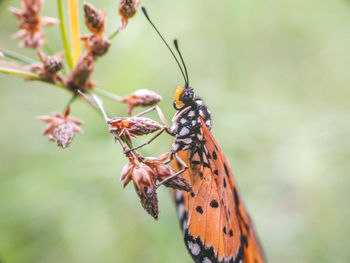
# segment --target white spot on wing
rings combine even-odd
[[[212,261],[207,257],[205,257],[202,262],[203,263],[212,263]]]
[[[182,228],[184,232],[188,227],[188,222],[186,218],[183,222]]]
[[[183,204],[179,204],[177,208],[178,212],[178,215],[179,219],[182,219],[185,212],[185,208]]]
[[[192,255],[193,254],[195,256],[199,255],[200,251],[200,246],[196,243],[189,241],[187,243],[189,249]]]
[[[183,196],[181,191],[177,190],[176,189],[175,197],[176,201],[180,201],[182,197]]]
[[[191,117],[195,116],[195,112],[193,110],[189,112],[188,115],[190,117]]]

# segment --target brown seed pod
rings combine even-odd
[[[127,24],[129,19],[133,17],[136,13],[137,12],[137,8],[140,2],[140,0],[121,0],[119,4],[119,8],[118,11],[122,19],[121,23],[119,27],[119,32],[123,31],[125,28]]]
[[[18,26],[20,30],[12,36],[15,38],[23,38],[21,45],[26,47],[35,48],[41,48],[45,42],[42,26],[46,26],[53,25],[59,23],[57,19],[46,17],[40,17],[40,12],[42,1],[40,0],[21,0],[22,11],[13,7],[8,10],[18,19]]]
[[[78,89],[82,91],[91,88],[89,81],[90,76],[95,68],[95,64],[93,56],[87,54],[80,58],[80,59],[68,77],[66,84],[69,89],[76,92]]]
[[[169,177],[174,175],[176,173],[172,168],[168,166],[163,163],[166,158],[164,158],[163,154],[162,156],[161,156],[157,158],[150,157],[146,157],[143,159],[143,163],[149,166],[153,171],[158,181],[162,181]],[[191,191],[192,189],[191,185],[179,174],[179,175],[173,177],[163,183],[166,187],[169,187],[175,189],[187,191]]]
[[[101,56],[102,56],[107,53],[109,48],[111,44],[111,41],[107,39],[102,36],[96,35],[92,35],[88,36],[84,36],[80,38],[83,40],[85,48],[87,51],[87,53],[95,58]]]
[[[55,83],[58,81],[62,81],[62,77],[61,76],[57,74],[63,67],[63,63],[62,58],[64,54],[64,52],[60,52],[52,56],[46,56],[43,52],[39,51],[38,52],[39,57],[42,64],[43,65],[31,65],[31,67],[30,67],[32,71],[38,71],[38,74],[43,78],[48,81]]]
[[[135,107],[143,106],[142,107],[148,106],[152,106],[158,103],[162,98],[160,95],[153,91],[148,89],[139,89],[134,92],[128,96],[124,97],[121,101],[128,104],[128,115],[131,116],[134,108]]]
[[[85,2],[84,5],[84,13],[85,23],[90,32],[91,32],[98,35],[102,35],[104,31],[106,13],[99,10],[92,5],[92,4]]]
[[[58,146],[64,148],[68,147],[74,137],[75,133],[83,133],[83,130],[79,126],[83,124],[83,121],[80,120],[73,117],[69,116],[69,107],[63,115],[59,113],[54,113],[50,116],[38,116],[37,119],[43,122],[49,123],[42,135],[49,135],[49,139],[56,142]]]
[[[121,176],[121,180],[124,181],[123,188],[132,180],[134,185],[135,190],[141,201],[141,204],[146,211],[156,219],[158,218],[158,201],[156,191],[155,178],[153,170],[148,166],[142,163],[135,164],[135,163],[130,162],[124,166]]]
[[[117,132],[120,136],[125,135],[129,141],[131,140],[131,136],[133,137],[140,136],[152,133],[163,128],[162,127],[158,122],[148,118],[136,117],[117,117],[109,120],[106,122],[109,124],[109,128],[110,132]]]

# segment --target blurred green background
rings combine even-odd
[[[246,204],[255,222],[269,262],[350,262],[350,211],[349,207],[350,135],[350,8],[349,1],[286,0],[176,1],[147,0],[141,2],[169,41],[178,37],[188,66],[192,85],[213,112],[213,133],[229,157]],[[119,178],[121,169],[126,161],[99,115],[81,100],[72,106],[72,114],[84,120],[85,135],[77,135],[70,148],[62,150],[40,135],[45,126],[33,117],[62,109],[70,97],[69,93],[53,86],[0,75],[0,263],[29,262],[147,262],[169,262],[173,263],[192,262],[184,246],[173,203],[167,189],[160,189],[160,217],[157,223],[142,208],[131,184],[123,191]],[[150,88],[162,95],[161,107],[170,121],[173,113],[172,98],[176,85],[183,83],[180,73],[165,47],[140,12],[129,24],[126,30],[115,38],[109,53],[99,60],[93,78],[102,88],[125,96],[138,88]],[[17,48],[18,41],[9,36],[16,31],[16,21],[7,11],[9,6],[19,7],[19,1],[1,0],[0,5],[0,45],[36,58],[35,51]],[[111,33],[119,24],[116,0],[90,1],[100,8],[107,10],[107,34]],[[144,155],[155,156],[169,150],[171,138],[165,135],[142,151]],[[49,44],[56,50],[62,50],[58,26],[46,29]],[[126,106],[106,101],[107,110],[117,116],[125,116]],[[41,14],[57,17],[56,1],[47,0]],[[87,33],[85,26],[81,23],[82,33]]]

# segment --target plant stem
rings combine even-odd
[[[79,15],[78,4],[78,0],[68,0],[69,28],[71,49],[72,61],[74,67],[81,55],[81,49],[79,23]]]
[[[119,31],[119,28],[111,34],[108,38],[110,39],[108,40],[111,40],[118,35]]]
[[[60,22],[61,34],[66,56],[68,65],[71,70],[73,67],[73,63],[70,51],[70,49],[67,37],[65,21],[64,22],[63,5],[62,0],[57,0],[58,5],[58,9]]]
[[[103,106],[103,103],[101,99],[96,95],[92,93],[91,95],[92,97],[95,101],[102,114],[103,115],[106,122],[110,119],[108,117]]]
[[[112,93],[102,89],[96,88],[94,88],[94,92],[98,93],[98,94],[107,98],[121,102],[122,102],[123,98]]]
[[[67,109],[78,96],[76,93],[70,98],[70,99],[64,108],[63,108],[62,112],[65,112]]]
[[[21,77],[28,78],[32,80],[44,80],[41,77],[36,74],[30,72],[18,70],[16,69],[11,69],[3,67],[0,67],[0,72],[3,73],[10,75],[18,76]]]
[[[4,48],[0,48],[0,50],[5,56],[9,58],[17,61],[20,62],[27,64],[40,63],[30,58],[20,54],[13,51],[8,50]]]

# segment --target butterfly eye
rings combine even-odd
[[[180,109],[184,107],[185,105],[180,99],[180,97],[184,90],[181,86],[178,86],[174,96],[174,105],[175,109]]]

